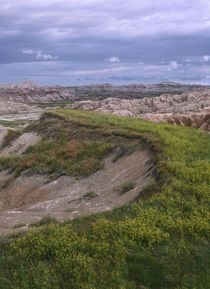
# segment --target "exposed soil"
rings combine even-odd
[[[3,141],[5,136],[6,136],[8,128],[6,128],[0,125],[0,148]]]
[[[38,107],[34,106],[31,106],[24,103],[24,101],[23,99],[23,103],[17,103],[12,101],[0,99],[0,113],[1,119],[4,114],[5,116],[5,118],[16,117],[21,117],[22,114],[22,118],[27,118],[28,116],[28,114],[34,115],[34,116],[38,114],[39,116],[42,111],[42,109]]]
[[[191,91],[195,91],[204,87],[197,85],[186,85],[178,83],[165,82],[154,84],[133,84],[118,86],[114,86],[110,84],[85,85],[83,86],[74,86],[68,87],[56,86],[52,87],[42,86],[32,82],[29,81],[21,83],[0,84],[0,101],[7,101],[19,103],[30,104],[39,104],[60,103],[78,100],[95,99],[105,99],[109,97],[113,97],[130,99],[135,98],[151,97],[158,96],[164,94],[180,94]]]
[[[145,150],[138,150],[131,154],[123,156],[113,163],[113,154],[106,158],[104,167],[105,168],[86,178],[78,179],[64,176],[54,181],[50,181],[49,177],[37,175],[35,176],[29,176],[25,175],[18,178],[11,184],[6,189],[2,190],[0,197],[0,234],[5,234],[14,230],[13,226],[21,223],[25,224],[25,229],[32,222],[40,220],[42,216],[49,215],[54,216],[60,220],[70,219],[76,216],[87,214],[94,212],[100,212],[114,208],[130,202],[139,194],[143,187],[153,182],[153,164],[150,160],[152,156]],[[129,181],[134,184],[134,188],[120,196],[118,189],[125,181]],[[97,193],[97,197],[85,197],[84,195],[91,191]],[[5,171],[0,174],[0,180],[5,180],[7,176]]]
[[[11,154],[16,154],[20,155],[21,154],[30,146],[36,144],[40,139],[40,135],[39,137],[36,133],[30,132],[28,133],[24,133],[10,144],[10,145],[5,147],[5,148],[0,151],[0,156],[5,156]],[[1,145],[1,141],[0,139],[0,143]]]
[[[170,124],[178,125],[196,128],[199,129],[206,131],[210,134],[210,109],[206,109],[201,112],[184,114],[153,114],[149,113],[144,115],[142,118],[152,121],[157,122],[166,122]]]

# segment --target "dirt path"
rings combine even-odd
[[[48,178],[44,176],[21,176],[0,193],[0,235],[5,234],[18,229],[13,229],[14,226],[21,223],[26,225],[22,228],[27,228],[30,223],[41,219],[41,217],[48,214],[55,217],[60,220],[70,219],[76,216],[81,215],[108,210],[128,203],[136,197],[145,185],[153,182],[153,166],[150,160],[152,156],[145,150],[138,150],[131,154],[123,156],[115,162],[112,161],[113,155],[105,159],[104,169],[101,170],[86,178],[78,179],[66,176],[50,182]],[[134,188],[120,196],[118,189],[127,181],[130,181],[134,186]],[[90,191],[95,192],[95,196],[89,197],[84,195]],[[0,181],[6,178],[6,173],[0,173]]]

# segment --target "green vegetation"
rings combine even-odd
[[[44,113],[40,122],[35,122],[23,131],[27,131],[34,130],[43,138],[34,146],[29,147],[23,156],[14,156],[0,157],[0,168],[5,169],[11,169],[14,174],[6,183],[5,186],[9,184],[18,176],[23,172],[27,170],[27,172],[52,175],[56,177],[63,175],[71,175],[75,177],[82,177],[90,175],[103,167],[103,158],[114,150],[119,144],[124,150],[128,151],[140,143],[139,136],[137,135],[131,135],[131,139],[126,139],[126,132],[116,129],[112,130],[108,127],[104,127],[96,129],[95,126],[88,126],[83,123],[74,120],[74,122],[59,117],[59,115],[50,113]],[[4,146],[8,145],[9,143],[20,135],[22,131],[16,131],[10,130],[4,140]]]
[[[106,154],[112,151],[113,145],[107,143],[93,142],[88,142],[70,141],[60,142],[52,140],[42,140],[34,146],[29,148],[28,149],[23,157],[12,156],[0,158],[0,165],[4,168],[12,168],[16,172],[22,172],[29,169],[33,172],[41,174],[56,174],[57,176],[62,175],[71,175],[76,177],[81,176],[88,176],[102,167],[101,161]]]
[[[130,181],[127,181],[123,183],[117,190],[118,191],[120,195],[122,195],[131,190],[135,187],[135,184],[134,183]]]
[[[98,193],[97,193],[93,191],[90,191],[86,193],[82,196],[74,200],[76,200],[81,201],[86,199],[87,201],[87,199],[91,199],[95,198],[99,196]],[[72,202],[71,200],[70,203]]]
[[[65,210],[66,213],[70,213],[76,211],[76,209],[74,208],[69,208]]]
[[[58,222],[56,218],[49,215],[45,215],[47,216],[43,216],[40,221],[34,222],[30,224],[30,227],[39,227],[45,225],[53,224],[57,224]]]
[[[9,129],[6,136],[5,137],[3,142],[2,147],[6,147],[8,145],[13,141],[19,137],[21,134],[22,136],[23,131],[21,130],[13,130]]]
[[[24,223],[19,223],[15,225],[14,224],[13,228],[20,228],[26,226],[26,224]]]
[[[71,104],[76,101],[65,101],[63,102],[59,102],[55,103],[57,102],[42,104],[40,104],[40,107],[44,107],[44,108],[48,107],[52,107],[52,108],[57,106],[61,107],[65,107],[66,105]]]
[[[53,124],[57,127],[53,131],[51,126],[48,132],[48,122],[43,124],[41,128],[45,131],[39,131],[43,138],[36,145],[28,148],[24,156],[9,156],[0,158],[0,166],[4,169],[11,169],[14,171],[14,175],[18,176],[22,172],[30,169],[31,173],[48,174],[50,175],[55,174],[56,176],[65,175],[71,175],[76,177],[87,176],[102,168],[103,164],[101,162],[104,157],[113,150],[115,146],[107,142],[103,142],[104,137],[99,141],[90,140],[92,139],[87,135],[82,141],[75,130],[76,136],[72,136],[69,125],[63,133],[62,130],[63,122],[56,119]],[[8,145],[13,140],[23,132],[17,131],[9,130],[4,142],[4,146]]]
[[[83,195],[83,198],[88,198],[89,199],[98,197],[98,193],[97,193],[93,191],[90,191]]]
[[[32,170],[41,174],[73,175],[74,176],[84,176],[89,175],[102,167],[100,162],[107,153],[113,149],[113,146],[106,143],[94,142],[89,142],[69,141],[59,143],[55,141],[42,140],[36,145],[28,149],[25,158],[21,159],[18,166],[21,170],[25,170],[31,168]]]
[[[157,193],[158,189],[160,189],[156,183],[153,183],[146,185],[139,194],[140,195],[136,198],[146,199],[150,198],[154,193]]]
[[[157,124],[137,119],[126,118],[87,112],[59,110],[45,114],[45,126],[38,128],[42,135],[50,134],[50,118],[53,123],[57,117],[63,124],[61,131],[65,137],[68,122],[72,129],[70,137],[77,135],[77,139],[84,140],[85,136],[93,137],[93,141],[98,141],[97,136],[105,135],[111,139],[108,143],[116,144],[122,136],[126,139],[135,141],[140,138],[149,149],[154,153],[156,161],[156,171],[157,187],[152,186],[144,190],[149,192],[150,198],[144,198],[130,204],[109,212],[77,218],[72,221],[56,224],[47,225],[10,237],[6,238],[0,242],[0,288],[5,289],[13,288],[18,289],[60,288],[103,289],[137,289],[143,288],[206,289],[210,287],[209,270],[209,227],[210,149],[210,136],[206,133],[195,129],[173,126],[166,124]],[[57,131],[53,126],[54,136],[59,134],[59,126]],[[37,148],[33,148],[29,153],[35,153]],[[48,120],[49,124],[48,130],[46,124]]]
[[[29,121],[25,120],[20,120],[10,121],[0,120],[0,125],[7,127],[14,128],[15,128],[19,126],[23,125],[27,122]]]

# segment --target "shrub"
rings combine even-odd
[[[131,181],[127,181],[123,183],[118,190],[119,194],[122,195],[131,190],[135,187],[135,184]]]
[[[43,216],[40,221],[34,222],[29,225],[32,227],[37,227],[45,225],[54,224],[58,223],[57,219],[56,218],[49,215],[45,215],[47,216]]]
[[[20,228],[26,226],[26,224],[24,223],[18,223],[14,225],[13,228]]]
[[[76,209],[74,208],[69,208],[65,210],[66,213],[70,213],[76,211]]]
[[[83,198],[87,198],[90,199],[98,197],[98,193],[97,193],[93,191],[90,191],[83,195]]]
[[[13,130],[9,129],[6,136],[5,137],[3,141],[2,147],[6,147],[7,146],[13,141],[16,139],[21,135],[22,135],[23,131],[21,130]]]

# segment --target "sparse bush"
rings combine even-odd
[[[119,187],[118,191],[120,195],[122,195],[133,189],[135,186],[135,184],[131,181],[127,181],[125,182]]]
[[[115,162],[120,158],[125,155],[126,151],[126,149],[122,147],[118,147],[115,152],[115,154],[112,160],[114,162]]]
[[[13,228],[20,228],[26,226],[26,224],[24,223],[18,223],[14,225]]]
[[[98,197],[98,193],[97,193],[93,191],[90,191],[83,195],[83,198],[87,198],[90,199]]]
[[[6,136],[5,137],[2,144],[2,147],[6,147],[7,146],[13,141],[19,137],[21,134],[22,136],[23,131],[21,130],[13,130],[9,129]]]
[[[57,224],[58,222],[56,218],[49,215],[45,215],[47,216],[43,216],[40,221],[34,222],[29,225],[31,227],[37,227],[45,225],[53,224]]]
[[[76,209],[74,208],[69,208],[65,210],[66,213],[70,213],[76,211]]]
[[[1,169],[9,169],[13,170],[17,169],[20,161],[20,156],[1,156],[0,159],[0,165]]]

